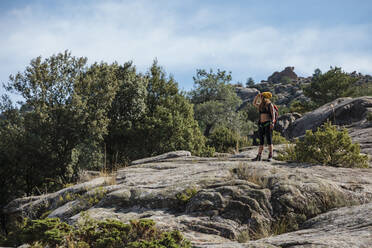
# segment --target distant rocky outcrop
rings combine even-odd
[[[245,90],[248,89],[256,89],[261,92],[268,91],[272,92],[274,96],[275,103],[278,105],[285,106],[289,107],[294,100],[303,102],[309,100],[304,94],[302,88],[306,86],[311,83],[312,77],[302,77],[297,75],[294,71],[294,67],[287,66],[283,71],[279,72],[274,72],[266,81],[264,80],[259,83],[254,85],[247,88],[241,87],[237,87],[236,91],[243,101],[243,102],[247,102],[252,101],[255,94],[239,94],[239,92],[251,92],[251,90]],[[369,87],[372,85],[372,76],[368,75],[364,75],[356,72],[349,73],[349,75],[358,79],[355,83],[356,86]]]
[[[114,179],[102,177],[82,184],[73,186],[51,194],[14,200],[1,211],[12,220],[17,220],[20,216],[38,218],[42,215],[52,217],[58,217],[69,223],[75,223],[80,217],[83,210],[91,217],[97,219],[113,218],[126,222],[132,219],[148,218],[154,220],[160,229],[178,229],[197,247],[306,247],[310,244],[314,247],[357,247],[353,244],[368,244],[370,236],[365,234],[372,229],[369,213],[372,200],[372,170],[328,167],[324,166],[281,162],[253,162],[249,159],[256,155],[257,147],[252,147],[239,154],[223,158],[203,158],[191,156],[186,152],[180,152],[185,156],[153,158],[135,162],[133,166],[120,169]],[[342,232],[342,239],[336,239],[337,231]],[[248,242],[240,245],[237,240]],[[247,238],[259,240],[249,242]],[[341,208],[332,212],[328,212],[336,208]],[[277,236],[272,235],[288,232]]]
[[[299,137],[305,134],[306,130],[311,130],[316,131],[316,129],[328,120],[337,125],[347,128],[354,142],[360,143],[363,152],[372,155],[372,123],[367,120],[367,114],[368,112],[372,113],[372,96],[364,96],[366,97],[352,98],[341,98],[326,104],[313,111],[308,113],[292,122],[282,133],[285,137],[290,138]]]
[[[236,91],[239,97],[243,100],[244,104],[247,102],[252,102],[255,95],[259,92],[269,91],[273,93],[275,100],[276,105],[289,106],[293,100],[304,101],[309,100],[304,95],[301,87],[311,82],[311,78],[298,77],[294,71],[294,67],[286,67],[283,71],[279,72],[275,72],[269,77],[267,81],[264,81],[248,88],[240,87],[236,87]]]
[[[271,83],[280,83],[285,81],[286,80],[296,81],[298,78],[297,74],[294,71],[294,67],[286,67],[283,71],[279,72],[275,72],[270,76],[268,77],[267,81]]]

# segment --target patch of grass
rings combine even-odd
[[[233,173],[240,179],[245,180],[265,188],[268,186],[268,177],[262,174],[262,171],[256,168],[251,168],[246,165],[247,164],[242,163],[241,162],[237,168],[233,170]]]
[[[188,204],[186,203],[199,192],[198,188],[194,187],[189,187],[191,188],[187,188],[182,192],[180,192],[176,194],[176,197],[183,205]]]
[[[115,185],[117,184],[116,179],[116,172],[109,172],[105,170],[101,170],[99,176],[100,177],[104,177],[105,183],[105,185]]]
[[[288,144],[289,142],[286,138],[281,135],[280,132],[274,131],[273,130],[273,134],[272,141],[274,145],[279,144]]]
[[[273,223],[271,231],[273,235],[278,235],[289,232],[289,230],[290,230],[294,229],[290,227],[290,224],[286,218],[280,218],[280,219],[276,221]]]
[[[249,241],[250,241],[250,235],[248,230],[243,230],[245,231],[240,232],[238,236],[237,237],[237,241],[240,243],[245,243]]]
[[[45,212],[40,216],[40,219],[44,219],[48,217],[48,216],[52,211],[53,210],[49,210]]]

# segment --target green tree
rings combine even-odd
[[[105,63],[93,63],[78,79],[74,86],[74,92],[72,99],[71,109],[78,123],[75,128],[77,137],[79,137],[78,144],[73,149],[73,156],[77,158],[74,165],[74,172],[82,168],[87,169],[101,169],[104,164],[104,146],[103,142],[106,135],[108,135],[108,128],[110,121],[109,114],[109,110],[118,90],[118,83],[117,73],[119,66],[115,63],[110,65]]]
[[[34,59],[23,73],[11,77],[5,88],[9,91],[20,95],[26,100],[20,111],[11,107],[8,101],[3,101],[5,117],[1,122],[0,140],[1,156],[1,164],[5,165],[6,169],[14,168],[17,185],[14,197],[19,196],[22,192],[28,195],[41,193],[47,190],[54,190],[75,179],[80,168],[96,168],[102,166],[103,137],[107,134],[107,127],[109,120],[106,113],[115,95],[117,82],[113,76],[114,65],[110,66],[103,63],[86,67],[86,58],[76,58],[67,52],[54,55],[42,61],[41,57]],[[10,147],[9,144],[13,139],[13,143]]]
[[[354,84],[357,80],[357,78],[352,77],[346,73],[341,70],[341,68],[336,67],[332,67],[326,74],[322,74],[320,70],[315,70],[312,81],[311,81],[310,85],[304,88],[304,94],[308,97],[319,106],[332,101],[338,98],[342,97],[353,96],[355,89]]]
[[[119,164],[128,163],[131,158],[137,158],[141,156],[140,151],[136,144],[138,141],[137,133],[141,131],[138,130],[141,120],[146,116],[146,103],[148,78],[136,72],[136,69],[132,62],[128,62],[121,66],[118,67],[116,73],[117,79],[119,83],[119,87],[114,100],[109,111],[109,115],[110,123],[108,127],[109,131],[104,142],[107,144],[107,151],[109,163],[111,167]]]
[[[18,112],[19,116],[8,116],[6,120],[7,124],[6,127],[13,127],[19,130],[20,138],[15,140],[19,141],[17,149],[15,154],[9,153],[6,147],[3,151],[11,162],[8,166],[13,166],[20,170],[18,177],[23,179],[19,189],[24,182],[26,185],[23,189],[26,194],[30,195],[46,183],[46,178],[52,178],[62,183],[68,180],[72,175],[68,169],[71,161],[71,151],[77,143],[78,139],[76,133],[76,119],[73,113],[68,107],[72,101],[73,89],[73,85],[76,80],[86,68],[86,59],[72,57],[67,51],[63,54],[54,55],[42,61],[41,56],[33,60],[23,73],[19,73],[14,76],[12,74],[5,88],[9,91],[20,95],[26,100],[24,109],[29,111]],[[13,156],[20,156],[21,153],[22,164],[15,164],[19,159]],[[12,134],[11,130],[7,130],[2,133]],[[27,171],[22,171],[22,168],[27,168]]]
[[[179,92],[178,86],[173,77],[168,77],[163,69],[162,69],[155,60],[149,71],[146,75],[137,74],[135,69],[130,62],[119,68],[118,74],[119,88],[109,114],[111,121],[109,128],[109,133],[106,140],[111,163],[127,163],[131,160],[156,155],[174,150],[188,150],[195,154],[201,154],[205,147],[205,140],[200,131],[197,123],[194,119],[193,109],[192,106],[182,93]]]
[[[203,150],[205,146],[205,139],[200,132],[198,124],[195,120],[192,106],[183,94],[178,92],[178,85],[174,80],[172,76],[168,77],[162,68],[158,66],[157,61],[155,61],[147,74],[148,81],[146,103],[147,108],[145,116],[141,121],[140,136],[144,142],[141,146],[144,150],[143,154],[152,155],[158,154],[174,150],[178,150],[182,149],[191,151],[195,154],[200,154]]]
[[[194,78],[195,89],[190,92],[189,95],[191,101],[194,105],[195,117],[203,131],[204,135],[208,137],[212,129],[217,125],[231,126],[237,128],[237,124],[240,120],[237,111],[242,102],[235,92],[235,90],[233,86],[228,83],[231,81],[231,73],[227,73],[219,70],[215,73],[211,70],[208,72],[204,70],[197,70],[197,74]]]
[[[305,101],[293,100],[290,105],[289,111],[292,112],[297,112],[302,114],[313,110],[317,108],[318,105],[314,102],[310,101]]]
[[[252,87],[256,84],[255,83],[252,77],[249,77],[246,82],[246,86],[247,88]]]

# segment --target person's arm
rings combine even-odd
[[[270,110],[272,118],[271,125],[269,126],[273,129],[274,128],[274,124],[272,123],[275,123],[276,119],[275,121],[275,112],[274,107],[272,103],[270,103]]]
[[[261,93],[258,93],[255,97],[252,104],[257,108],[259,108],[259,104],[257,102],[260,97],[261,97]]]

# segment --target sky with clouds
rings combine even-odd
[[[297,74],[301,76],[310,76],[316,67],[325,72],[331,66],[339,66],[348,72],[356,71],[366,74],[372,74],[372,1],[368,0],[264,0],[182,0],[133,0],[129,1],[69,0],[0,0],[0,82],[6,82],[10,74],[24,71],[30,60],[38,56],[47,57],[69,49],[73,55],[87,57],[89,62],[101,61],[122,63],[132,60],[140,72],[145,72],[156,57],[166,71],[174,76],[181,89],[190,90],[193,86],[193,78],[197,68],[232,71],[233,81],[245,82],[248,77],[253,77],[256,82],[266,79],[275,71],[279,71],[288,66],[294,66]],[[5,90],[0,87],[0,94]]]

